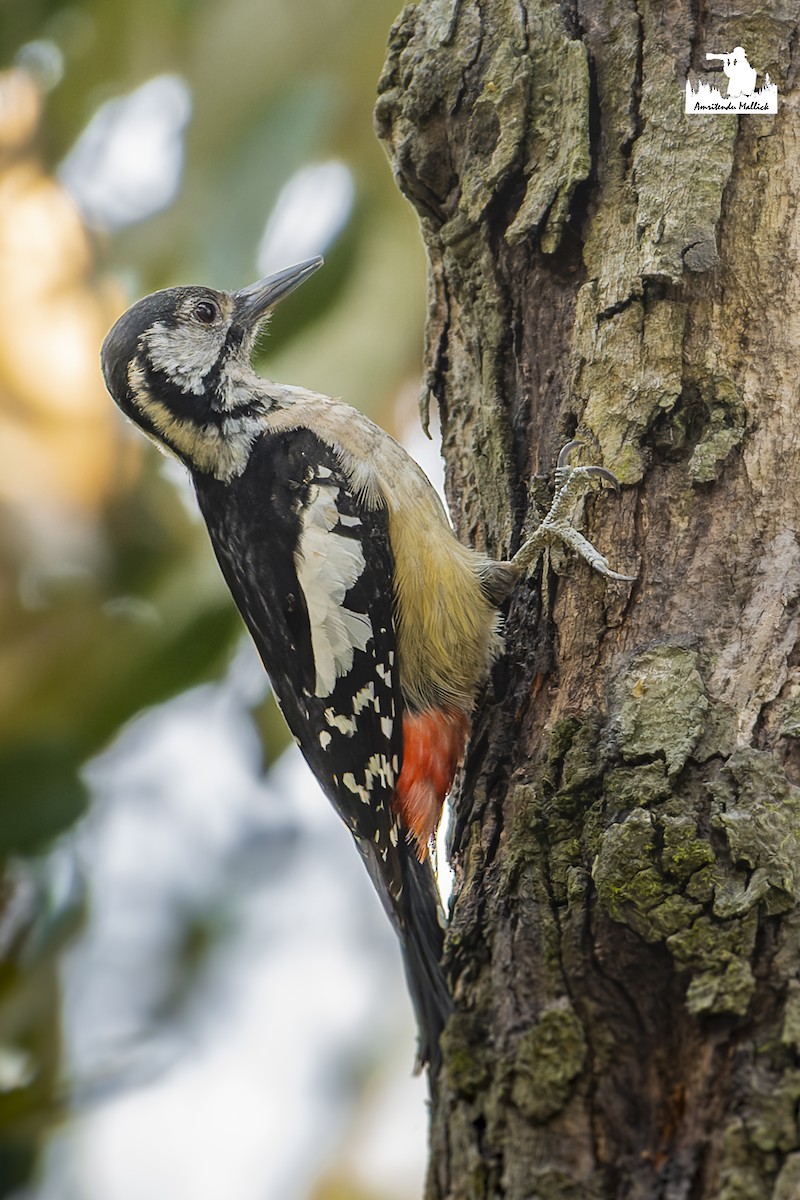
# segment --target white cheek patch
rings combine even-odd
[[[217,362],[225,342],[227,330],[224,326],[215,330],[197,327],[187,323],[174,327],[170,327],[161,322],[156,322],[143,337],[147,347],[147,355],[153,367],[164,372],[167,378],[188,394],[202,395],[204,391],[204,379]]]
[[[340,490],[337,486],[317,484],[309,488],[307,502],[301,511],[301,527],[296,559],[298,580],[303,591],[308,611],[316,673],[315,692],[321,697],[330,695],[338,679],[351,670],[355,650],[365,650],[372,636],[372,626],[367,616],[346,608],[343,603],[345,596],[361,575],[366,565],[360,542],[333,531],[340,517],[335,503]]]

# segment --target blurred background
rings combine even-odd
[[[320,251],[327,267],[277,311],[261,368],[269,376],[347,398],[407,441],[433,475],[439,467],[416,419],[424,303],[424,262],[415,219],[397,192],[370,123],[374,92],[399,0],[92,0],[0,0],[0,1196],[36,1200],[409,1200],[420,1195],[425,1157],[425,1083],[411,1077],[414,1031],[394,939],[355,851],[293,748],[216,568],[185,477],[119,417],[103,388],[97,356],[106,330],[130,302],[156,288],[189,281],[233,288]]]

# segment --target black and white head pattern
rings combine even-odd
[[[110,392],[121,410],[164,450],[173,453],[192,469],[214,474],[221,479],[230,479],[245,468],[253,442],[262,429],[261,404],[254,401],[252,372],[249,362],[253,328],[236,319],[234,295],[200,287],[166,289],[144,298],[125,313],[108,334],[102,350],[103,372]]]

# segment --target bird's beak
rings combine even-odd
[[[242,289],[232,293],[235,304],[236,317],[246,326],[253,326],[276,304],[299,286],[323,265],[323,257],[317,256],[296,264],[264,278]]]

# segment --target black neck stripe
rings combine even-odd
[[[145,387],[148,393],[164,405],[175,418],[199,425],[207,424],[211,415],[209,402],[207,396],[185,391],[163,370],[155,367],[145,358],[143,362]]]

